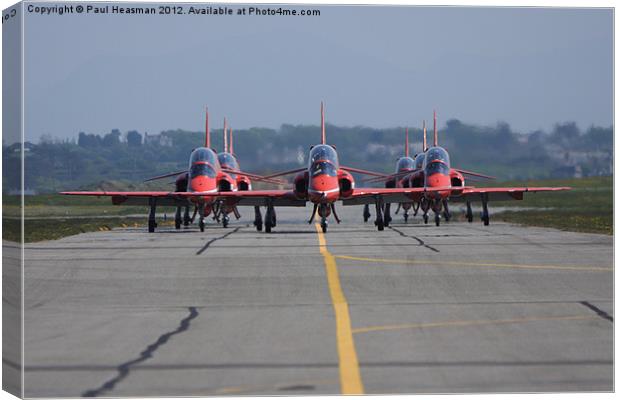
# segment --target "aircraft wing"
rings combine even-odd
[[[374,204],[377,198],[381,198],[384,203],[408,203],[420,200],[423,195],[427,196],[450,190],[452,191],[452,196],[459,194],[466,188],[464,187],[457,188],[448,186],[446,187],[439,187],[431,189],[427,188],[359,188],[354,189],[353,194],[349,197],[341,199],[344,206],[355,205]]]
[[[484,197],[491,201],[516,200],[523,200],[524,193],[552,192],[570,190],[570,187],[517,187],[497,188],[493,187],[485,188],[480,188],[470,187],[464,189],[461,193],[453,194],[450,198],[450,202],[463,202],[467,201],[474,202],[481,202]]]
[[[197,196],[181,196],[179,192],[156,191],[142,191],[130,192],[108,191],[72,191],[59,193],[64,195],[79,196],[106,197],[111,197],[112,203],[115,205],[125,205],[148,206],[151,198],[156,198],[156,204],[162,206],[185,206],[190,205],[190,201],[192,197],[199,197]]]
[[[148,206],[151,198],[155,198],[158,206],[184,206],[192,204],[191,200],[197,200],[203,198],[209,198],[209,200],[224,200],[227,204],[243,206],[265,206],[270,203],[275,206],[296,206],[303,207],[307,202],[303,199],[298,199],[292,190],[263,190],[257,191],[215,192],[175,192],[153,191],[131,192],[91,191],[60,192],[61,194],[78,196],[111,197],[113,205],[129,205]]]

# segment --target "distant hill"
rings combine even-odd
[[[501,179],[515,180],[609,175],[613,174],[613,127],[591,127],[582,132],[574,123],[557,124],[551,133],[539,131],[526,134],[514,133],[508,124],[500,123],[492,127],[471,125],[452,118],[439,130],[439,141],[449,152],[454,166],[493,175]],[[104,135],[80,133],[77,140],[59,142],[44,137],[39,144],[25,143],[25,187],[36,192],[52,192],[61,190],[93,187],[102,181],[140,182],[147,177],[187,168],[188,156],[193,149],[204,144],[204,133],[179,130],[165,131],[153,136],[134,131],[121,133],[118,129]],[[284,124],[279,129],[255,128],[234,131],[234,148],[242,168],[248,172],[265,173],[298,167],[305,164],[309,146],[317,143],[320,136],[320,127],[314,126]],[[327,141],[337,147],[341,163],[355,167],[391,173],[397,158],[404,153],[404,127],[376,129],[361,126],[353,127],[341,127],[327,124]],[[20,144],[7,145],[3,143],[4,193],[19,187]],[[411,153],[420,152],[422,135],[421,129],[410,127]],[[222,130],[213,130],[212,145],[217,151],[222,149]]]

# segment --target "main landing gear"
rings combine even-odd
[[[391,203],[386,203],[384,207],[384,219],[383,217],[384,222],[384,226],[388,227],[392,219],[390,213]]]
[[[276,226],[276,215],[275,210],[271,202],[269,202],[265,216],[265,232],[270,233],[272,228]]]
[[[488,227],[490,221],[488,209],[488,194],[484,193],[481,195],[482,199],[482,208],[481,219],[486,227],[487,225]]]
[[[254,222],[254,227],[255,225],[257,231],[262,231],[263,227],[263,222],[261,213],[260,208],[259,206],[254,206],[255,217]]]
[[[182,215],[182,207],[177,206],[176,208],[175,215],[175,229],[179,230],[181,228],[182,222],[181,213]]]
[[[448,222],[450,221],[452,215],[450,211],[449,212],[448,201],[445,199],[443,199],[442,202],[444,211],[443,214],[445,221]]]
[[[471,202],[467,201],[466,204],[467,209],[466,212],[466,216],[467,220],[469,223],[473,222],[473,214],[471,206]]]
[[[189,206],[185,206],[184,209],[183,221],[183,225],[186,227],[189,226],[190,222],[192,222],[194,217],[190,218],[189,211]],[[195,217],[195,214],[194,215]]]
[[[150,197],[149,200],[149,206],[150,208],[148,220],[148,232],[150,233],[155,232],[155,227],[156,229],[157,225],[155,218],[156,212],[156,198],[154,197]]]
[[[376,217],[375,224],[377,227],[378,231],[383,231],[384,229],[384,219],[382,213],[383,205],[383,201],[381,197],[376,197],[375,199]]]
[[[367,222],[371,215],[369,209],[369,204],[365,204],[364,206],[363,217],[364,222]]]

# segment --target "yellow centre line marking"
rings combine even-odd
[[[468,267],[466,266],[481,267],[514,268],[521,269],[540,269],[565,270],[588,271],[596,272],[605,271],[612,271],[612,268],[596,267],[563,266],[549,265],[530,265],[514,264],[492,263],[453,262],[447,261],[415,260],[392,259],[372,258],[359,257],[343,255],[336,255],[332,257],[349,260],[399,264],[422,265],[432,265],[455,266]]]
[[[341,393],[347,395],[364,394],[364,390],[359,369],[359,365],[354,342],[348,304],[341,286],[335,257],[328,251],[324,235],[319,224],[315,223],[321,253],[323,256],[330,294],[335,314],[336,322],[336,330],[339,361],[339,369]]]
[[[393,325],[364,327],[353,329],[353,334],[381,331],[412,329],[434,328],[443,327],[472,326],[481,325],[504,324],[519,323],[541,321],[564,320],[587,320],[599,318],[599,316],[589,315],[574,315],[572,316],[544,317],[516,318],[512,319],[490,320],[449,321],[434,322],[428,323],[420,323]]]

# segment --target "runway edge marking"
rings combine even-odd
[[[339,360],[339,373],[340,377],[341,393],[347,395],[355,395],[364,394],[364,389],[359,368],[359,364],[354,341],[348,305],[347,301],[341,286],[335,257],[328,251],[325,237],[319,224],[315,224],[318,237],[320,251],[323,256],[328,283],[330,295],[335,313],[336,323],[337,344]]]

